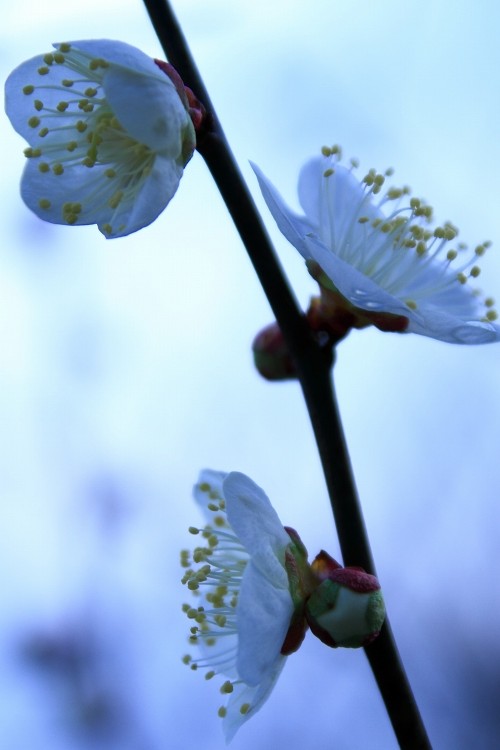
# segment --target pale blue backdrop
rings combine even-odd
[[[254,334],[272,319],[266,300],[202,160],[195,154],[174,201],[154,225],[128,238],[107,242],[95,229],[44,225],[25,208],[18,195],[24,143],[1,117],[0,390],[0,579],[0,745],[9,750],[179,750],[200,746],[212,750],[223,747],[216,687],[182,665],[187,629],[177,556],[190,540],[186,527],[200,521],[190,491],[201,467],[244,470],[267,490],[284,523],[296,527],[313,555],[322,547],[338,556],[338,544],[305,409],[297,384],[267,384],[254,372],[249,348]],[[257,162],[293,203],[299,167],[325,143],[339,142],[366,167],[395,167],[395,181],[409,184],[435,206],[437,220],[452,220],[470,245],[490,238],[495,244],[482,263],[481,288],[500,299],[499,155],[499,5],[493,0],[378,0],[275,0],[178,0],[175,6],[236,155],[265,218],[299,300],[304,307],[315,288],[297,254],[276,231],[260,197],[247,159]],[[423,338],[356,331],[339,347],[336,374],[341,408],[368,527],[396,637],[436,749],[493,748],[500,737],[498,612],[500,347],[460,348]],[[343,750],[394,750],[396,744],[363,652],[332,651],[310,636],[289,662],[267,706],[234,738],[233,750],[327,747]],[[22,60],[49,49],[51,42],[103,37],[124,40],[157,57],[162,53],[139,0],[21,1],[4,12],[0,49],[2,80]]]

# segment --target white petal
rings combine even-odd
[[[315,236],[310,236],[305,238],[310,257],[318,263],[337,289],[353,306],[373,312],[385,312],[412,317],[419,320],[418,312],[411,311],[403,302],[389,294],[369,278],[333,253]]]
[[[146,179],[141,189],[130,207],[124,206],[123,210],[119,210],[111,221],[107,220],[99,224],[110,223],[118,228],[123,225],[123,230],[113,231],[111,235],[107,233],[99,226],[107,238],[125,236],[151,224],[165,208],[177,190],[183,171],[182,167],[176,162],[171,159],[161,155],[157,155],[151,172]]]
[[[262,706],[268,698],[285,664],[286,657],[280,655],[274,664],[272,669],[268,672],[264,680],[258,686],[250,686],[243,684],[237,684],[231,696],[227,706],[227,713],[223,721],[223,728],[226,742],[229,743],[243,723],[253,716]],[[241,706],[248,703],[251,706],[248,712],[242,714],[240,710]]]
[[[175,159],[180,159],[182,152],[182,143],[185,130],[193,127],[189,115],[183,105],[172,81],[164,73],[162,78],[147,76],[134,71],[114,66],[110,66],[104,73],[102,83],[108,102],[121,125],[134,139],[156,151]]]
[[[165,74],[161,71],[152,58],[140,50],[133,46],[120,41],[105,39],[95,39],[91,40],[80,40],[70,42],[71,47],[79,50],[95,58],[101,58],[112,64],[140,73],[160,79],[165,78]],[[57,43],[52,46],[58,49],[60,45]]]
[[[500,327],[488,321],[465,320],[437,309],[422,309],[421,314],[421,322],[411,319],[407,331],[434,338],[445,342],[472,345],[477,344],[494,343],[500,341]]]
[[[276,189],[255,163],[250,163],[257,177],[261,191],[269,209],[280,230],[288,240],[300,253],[307,260],[309,257],[308,250],[304,237],[314,229],[313,225],[308,222],[305,218],[299,216],[289,209]]]
[[[103,168],[95,167],[91,169],[84,168],[79,165],[65,170],[63,174],[57,176],[51,171],[42,174],[38,168],[36,160],[30,159],[26,164],[21,183],[21,196],[30,209],[42,219],[54,223],[63,224],[67,223],[63,216],[63,205],[68,202],[79,203],[95,189],[95,185]],[[107,199],[111,197],[111,185],[109,185],[109,192],[105,193],[100,203],[98,211],[94,210],[88,212],[84,209],[78,219],[78,224],[90,224],[108,221],[112,210],[106,203]],[[41,199],[49,199],[50,205],[49,209],[41,208],[39,203]],[[102,177],[103,184],[106,188],[105,178]]]
[[[316,232],[329,236],[333,231],[338,248],[342,246],[344,238],[348,231],[356,231],[358,226],[357,220],[361,214],[372,219],[383,216],[382,212],[371,204],[362,185],[350,170],[338,164],[333,165],[334,173],[327,178],[324,177],[325,167],[325,157],[320,156],[310,160],[305,164],[300,173],[298,187],[299,199],[302,207],[307,217],[314,226]]]
[[[277,514],[263,490],[247,476],[238,472],[231,472],[224,481],[223,488],[228,520],[236,535],[249,553],[253,555],[260,550],[269,546],[274,551],[276,556],[283,555],[285,547],[290,543],[290,539],[285,531]]]
[[[289,589],[286,571],[281,567],[282,575],[281,580],[271,580],[264,575],[256,559],[252,557],[245,570],[237,606],[237,620],[239,639],[238,643],[237,670],[241,679],[249,685],[256,685],[263,681],[273,669],[278,658],[289,627],[294,608]]]

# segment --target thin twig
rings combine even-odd
[[[207,92],[178,23],[167,0],[144,0],[149,16],[168,59],[211,115],[211,128],[198,147],[229,210],[267,297],[295,364],[317,442],[336,525],[344,564],[361,566],[369,572],[376,573],[354,481],[330,375],[331,356],[320,347],[312,335],[290,289],[258,212],[229,147]],[[431,746],[397,650],[390,627],[387,621],[380,636],[365,650],[400,746],[404,750],[430,750]]]

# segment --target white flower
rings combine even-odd
[[[190,528],[191,533],[202,535],[203,543],[193,552],[193,562],[201,566],[194,571],[188,552],[182,552],[182,565],[188,568],[182,581],[198,596],[196,606],[184,605],[184,610],[192,622],[190,643],[200,646],[203,655],[201,659],[183,658],[193,669],[206,668],[207,680],[219,674],[228,678],[221,687],[221,692],[229,696],[228,705],[220,709],[226,740],[230,741],[241,724],[256,713],[268,697],[287,659],[281,652],[296,608],[291,594],[289,578],[285,566],[285,558],[293,543],[265,494],[253,481],[243,474],[235,472],[228,474],[206,470],[202,472],[195,488],[195,497],[205,510],[210,522],[204,529]]]
[[[31,145],[24,152],[28,160],[22,179],[21,192],[25,202],[41,219],[60,224],[97,224],[101,232],[109,238],[127,235],[149,224],[161,213],[176,191],[185,166],[195,147],[195,132],[188,112],[170,78],[144,53],[125,43],[107,40],[91,40],[54,45],[55,51],[26,61],[13,71],[6,83],[6,111],[14,127]]]
[[[409,188],[391,188],[382,193],[381,188],[391,170],[382,175],[371,169],[361,181],[353,174],[354,161],[349,169],[339,164],[339,147],[325,148],[320,156],[309,161],[300,172],[298,193],[305,216],[299,216],[287,206],[275,188],[257,167],[253,165],[265,200],[280,230],[306,260],[311,271],[323,286],[327,286],[343,299],[343,304],[352,311],[364,311],[360,319],[365,324],[388,313],[399,317],[405,330],[449,342],[468,344],[494,342],[500,340],[500,328],[492,322],[497,318],[491,298],[483,299],[466,281],[479,275],[479,269],[475,262],[491,243],[478,244],[473,253],[466,254],[466,246],[459,243],[451,247],[459,231],[449,222],[440,227],[428,229],[433,209],[422,201],[408,198]]]

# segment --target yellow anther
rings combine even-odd
[[[34,107],[37,111],[41,111],[43,108],[43,102],[40,100],[37,99],[33,101]]]
[[[43,56],[43,58],[44,62],[49,66],[53,64],[54,60],[54,58],[53,54],[49,53],[48,53]]]
[[[250,709],[250,704],[248,703],[243,703],[240,707],[240,712],[242,715],[246,715]]]
[[[104,173],[106,177],[111,179],[115,177],[116,175],[116,171],[111,168],[107,168]],[[199,528],[194,531],[191,530],[195,527],[189,527],[189,532],[193,534],[195,533],[199,533]]]
[[[199,486],[200,491],[204,492],[208,492],[210,490],[210,486],[208,483],[204,482],[202,483],[200,483]]]
[[[41,198],[38,202],[39,207],[43,210],[47,210],[51,208],[51,201],[45,198]]]
[[[227,710],[225,707],[221,706],[218,710],[218,716],[221,718],[225,718],[227,714]]]
[[[232,683],[228,680],[220,687],[220,692],[223,694],[229,694],[233,692],[234,688]]]
[[[400,198],[403,194],[403,193],[402,189],[396,188],[390,188],[387,192],[387,198],[390,200],[394,200]]]
[[[62,53],[68,53],[71,49],[71,45],[68,43],[61,43],[59,46],[59,51]]]
[[[34,86],[32,85],[25,85],[22,90],[25,95],[29,95],[33,93],[34,91]]]
[[[455,250],[450,250],[447,252],[447,256],[446,256],[449,261],[453,261],[457,256],[457,251]]]
[[[336,155],[340,160],[342,155],[342,150],[340,146],[338,144],[334,144],[331,148],[331,153],[332,155]]]
[[[358,223],[363,224],[369,222],[369,217],[363,216],[365,217],[361,217],[358,219]]]
[[[75,141],[71,141],[67,144],[66,149],[67,151],[72,152],[78,147],[78,143]]]
[[[379,186],[380,188],[384,183],[385,181],[385,177],[382,175],[381,174],[377,174],[374,179],[375,185]]]
[[[59,112],[63,112],[66,111],[69,105],[69,103],[65,101],[62,101],[57,104],[56,108]]]
[[[97,89],[92,87],[88,87],[84,92],[85,96],[91,98],[97,95]]]
[[[81,120],[77,122],[75,126],[78,132],[83,133],[87,128],[87,124]]]
[[[477,266],[473,266],[470,271],[470,276],[474,278],[477,278],[480,274],[480,268]]]
[[[81,161],[82,165],[88,167],[86,168],[91,168],[95,166],[95,160],[88,156],[87,156]]]
[[[62,83],[63,86],[69,88],[73,86],[74,85],[74,81],[70,79],[63,79],[61,83]]]
[[[494,310],[488,310],[488,313],[487,311],[486,316],[487,320],[491,322],[497,320],[498,316],[497,312]]]
[[[321,148],[321,152],[323,156],[328,157],[332,155],[332,151],[330,147],[326,146],[324,146]]]
[[[38,165],[38,170],[42,173],[46,173],[50,171],[50,167],[48,163],[44,162],[40,162]]]
[[[465,274],[463,273],[459,273],[457,276],[457,281],[458,279],[459,283],[464,284],[467,282],[467,278]]]
[[[490,297],[485,299],[484,303],[486,307],[491,307],[495,304],[495,300],[492,298]]]
[[[420,241],[417,243],[416,250],[417,253],[420,257],[426,254],[427,249],[426,245],[424,241]]]
[[[209,510],[213,511],[215,512],[219,510],[219,505],[214,503],[209,503],[207,506]]]
[[[328,168],[328,169],[324,171],[323,175],[326,179],[327,178],[334,174],[334,169],[332,168]]]
[[[187,654],[182,657],[182,662],[187,665],[188,664],[192,661],[192,657],[189,655]]]
[[[60,163],[56,163],[52,165],[52,170],[54,174],[54,175],[59,176],[63,174],[64,173],[64,169],[62,164]]]
[[[39,75],[47,75],[49,72],[49,68],[45,66],[41,66],[40,68],[39,66],[37,73],[38,71]]]
[[[49,131],[50,130],[46,127],[43,128],[42,127],[38,133],[39,137],[44,138],[48,133]]]
[[[62,64],[65,62],[65,58],[63,54],[61,54],[61,51],[54,53],[54,61],[58,64]],[[60,50],[62,50],[63,45],[60,45]]]
[[[94,58],[90,61],[89,66],[90,70],[94,71],[98,69],[99,68],[105,68],[109,67],[109,63],[103,59],[101,58]]]
[[[191,526],[188,530],[190,534],[196,535],[199,534],[200,530],[200,529]],[[107,175],[105,176],[111,177],[115,175],[110,175],[107,173],[114,170],[106,170],[105,174]]]
[[[215,675],[216,674],[215,671],[211,670],[205,674],[205,679],[208,680],[212,679]]]
[[[28,124],[31,128],[35,128],[39,126],[40,124],[40,118],[36,117],[37,116],[33,116],[28,120]]]
[[[413,300],[406,300],[406,304],[408,308],[412,310],[416,310],[417,308],[417,303]]]

